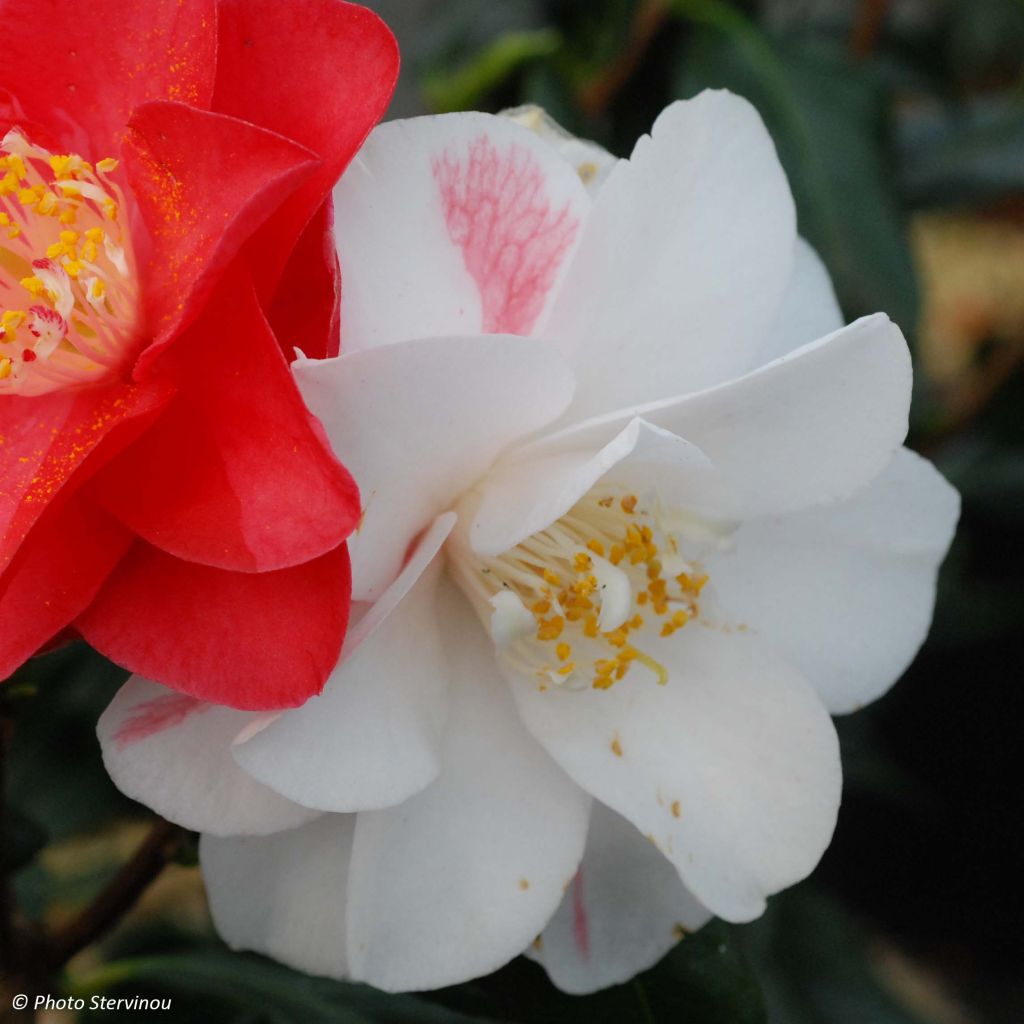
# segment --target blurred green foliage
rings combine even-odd
[[[379,0],[403,44],[404,74],[392,115],[538,103],[571,130],[624,156],[665,104],[712,86],[733,89],[756,104],[773,135],[797,199],[800,229],[823,254],[848,317],[883,309],[902,325],[918,361],[912,442],[933,457],[965,497],[962,527],[942,577],[933,636],[892,696],[840,724],[848,793],[835,842],[814,880],[773,900],[763,920],[739,929],[715,923],[681,943],[662,963],[632,983],[580,1000],[556,993],[537,966],[522,959],[476,983],[423,996],[398,997],[304,976],[258,957],[230,955],[205,927],[181,927],[160,917],[133,920],[64,977],[69,994],[173,995],[175,1008],[162,1019],[244,1022],[685,1022],[689,1024],[1014,1024],[1024,1018],[1020,817],[1019,700],[1024,618],[1024,326],[984,321],[952,370],[933,372],[923,310],[943,289],[943,280],[922,281],[908,226],[938,212],[1024,231],[1024,0],[500,0]],[[80,645],[38,659],[6,693],[17,721],[6,784],[11,801],[3,857],[30,918],[86,902],[117,865],[57,871],[44,849],[147,814],[117,793],[103,771],[93,731],[96,719],[125,675]]]

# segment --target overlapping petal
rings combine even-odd
[[[217,929],[232,949],[258,951],[300,970],[340,978],[348,977],[346,897],[355,815],[325,815],[303,827],[263,837],[236,836],[220,838],[206,833],[200,841],[200,856],[212,916]]]
[[[172,99],[201,108],[208,106],[213,92],[217,44],[216,32],[218,4],[213,0],[148,0],[144,5],[130,0],[96,0],[77,16],[71,18],[65,0],[37,0],[30,4],[9,3],[4,6],[5,50],[0,82],[13,92],[25,117],[46,127],[55,142],[92,160],[117,156],[120,140],[132,110],[150,100]]]
[[[561,991],[584,995],[628,980],[657,963],[686,933],[700,928],[711,916],[683,886],[674,867],[633,825],[597,801],[592,810],[584,858],[555,915],[526,954],[541,964]]]
[[[841,773],[836,736],[828,715],[811,686],[756,635],[693,623],[667,640],[656,638],[646,643],[647,653],[669,668],[669,682],[662,687],[638,674],[606,691],[539,690],[534,680],[508,673],[519,709],[528,728],[572,779],[647,835],[677,869],[685,885],[706,908],[728,920],[745,921],[761,915],[768,896],[808,875],[831,839],[839,803]]]
[[[490,643],[459,593],[445,594],[444,613],[452,642],[452,702],[439,779],[397,808],[358,814],[353,844],[348,895],[350,969],[353,977],[387,990],[414,990],[456,983],[494,970],[523,950],[554,912],[584,850],[589,801],[524,731],[496,668]]]
[[[789,188],[768,132],[751,104],[727,92],[706,92],[694,99],[671,104],[657,119],[650,136],[641,137],[629,159],[618,162],[598,192],[575,257],[548,320],[540,325],[567,353],[580,382],[571,415],[580,418],[718,385],[743,371],[778,312],[790,274],[795,236],[795,213]]]
[[[708,564],[723,610],[773,643],[802,671],[834,714],[852,711],[881,696],[902,674],[925,639],[932,616],[938,568],[952,539],[959,511],[958,494],[927,461],[902,449],[883,474],[847,502],[785,516],[756,518],[745,523],[736,534],[734,550]]]
[[[253,779],[235,765],[231,756],[232,744],[248,730],[259,727],[266,716],[207,703],[135,676],[123,686],[99,720],[97,729],[105,765],[113,781],[127,795],[146,804],[162,816],[185,827],[215,835],[264,834],[295,827],[315,818],[319,813],[293,803]]]
[[[427,786],[440,772],[441,735],[448,710],[449,667],[443,649],[435,596],[442,566],[438,553],[454,524],[455,516],[447,512],[432,525],[393,584],[349,632],[343,656],[321,695],[289,712],[234,750],[235,759],[251,776],[303,805],[338,812],[393,806]]]
[[[297,706],[321,691],[338,658],[348,616],[349,560],[344,546],[299,566],[263,573],[233,572],[178,560],[138,540],[88,607],[74,622],[89,643],[117,663],[146,678],[173,680],[175,689],[206,701],[251,711]]]
[[[354,600],[373,600],[397,573],[410,543],[435,516],[450,508],[460,493],[485,472],[495,458],[514,441],[555,419],[571,400],[573,380],[557,352],[543,341],[500,337],[428,338],[346,354],[334,360],[299,363],[295,368],[296,380],[309,408],[323,423],[336,454],[360,481],[364,505],[362,522],[350,544],[353,562]]]
[[[284,568],[315,558],[337,547],[351,532],[359,518],[359,495],[351,476],[333,457],[319,427],[305,407],[283,355],[259,307],[251,284],[237,268],[201,319],[176,344],[173,356],[180,381],[178,398],[156,425],[106,470],[98,484],[98,496],[132,531],[179,559],[235,571],[262,572]]]
[[[858,321],[741,376],[703,392],[624,409],[546,435],[516,454],[520,459],[544,457],[603,443],[638,416],[697,445],[715,463],[729,505],[721,511],[737,516],[779,513],[842,499],[862,488],[883,470],[906,436],[911,386],[911,362],[903,333],[882,313]]]

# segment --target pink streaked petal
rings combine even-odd
[[[532,331],[581,223],[568,200],[556,209],[546,194],[543,168],[528,149],[514,142],[500,151],[485,133],[472,141],[463,153],[454,147],[433,160],[433,170],[440,192],[449,237],[462,251],[464,263],[480,294],[484,333],[528,334]]]
[[[114,733],[113,738],[121,750],[127,746],[179,725],[192,715],[207,709],[213,706],[187,694],[169,693],[144,702],[134,707]]]
[[[390,122],[375,129],[335,191],[336,231],[343,280],[342,349],[346,353],[417,337],[490,333],[539,334],[572,260],[590,210],[590,199],[576,173],[552,148],[528,130],[503,118],[477,112]]]
[[[135,675],[119,691],[96,725],[105,766],[118,789],[170,820],[192,830],[216,834],[263,834],[296,827],[316,817],[319,812],[298,806],[247,776],[232,759],[232,744],[266,724],[267,716],[258,712],[239,711],[182,694]]]

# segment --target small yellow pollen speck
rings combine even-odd
[[[681,806],[680,801],[677,800],[672,803],[671,808],[672,815],[677,818],[681,818]]]
[[[610,745],[612,752],[618,757],[623,757],[623,749],[618,736],[615,736]]]
[[[520,890],[525,891],[529,889],[530,885],[529,880],[525,878],[521,878],[519,881],[519,886]]]
[[[687,930],[681,923],[677,923],[673,926],[672,933],[673,938],[677,941],[681,941],[687,936]]]

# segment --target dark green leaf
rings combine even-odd
[[[68,992],[79,997],[155,994],[201,1000],[204,1020],[225,1019],[212,1011],[215,1004],[226,1013],[250,1012],[253,1020],[299,1022],[306,1024],[473,1024],[481,1019],[455,1014],[416,997],[384,994],[368,987],[310,977],[263,958],[212,949],[193,952],[116,961],[90,973],[73,978],[67,985]]]
[[[741,929],[744,943],[761,979],[771,1024],[924,1024],[920,1019],[903,1006],[882,986],[876,969],[866,955],[865,938],[841,906],[806,885],[773,898],[763,919]]]
[[[29,863],[35,855],[47,842],[47,833],[38,823],[15,808],[8,807],[3,824],[3,841],[0,847],[0,869],[13,873]]]

